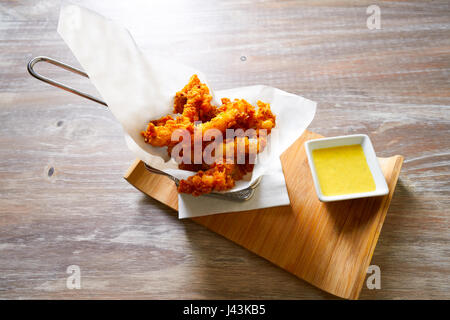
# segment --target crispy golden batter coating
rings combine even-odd
[[[234,187],[236,181],[241,179],[248,172],[252,171],[253,167],[252,165],[245,164],[241,165],[237,164],[214,164],[211,168],[205,171],[201,171],[185,180],[181,180],[178,189],[179,193],[188,193],[197,196],[215,191],[223,191],[228,190]]]
[[[211,104],[212,97],[208,87],[200,82],[197,75],[193,75],[186,86],[180,91],[176,93],[174,100],[174,113],[181,114],[175,118],[169,115],[149,122],[146,130],[141,133],[146,143],[159,147],[167,146],[169,156],[174,146],[180,141],[172,141],[172,135],[176,129],[186,129],[190,133],[193,147],[194,130],[200,130],[202,139],[202,149],[216,141],[206,142],[203,138],[205,133],[212,128],[222,132],[224,142],[215,145],[219,153],[214,155],[215,162],[211,165],[206,163],[202,158],[202,164],[182,163],[178,164],[180,169],[193,171],[198,173],[185,180],[181,180],[178,189],[179,193],[189,193],[195,196],[216,191],[223,191],[233,188],[236,180],[242,179],[244,175],[253,170],[253,165],[251,161],[251,155],[261,152],[265,147],[267,140],[267,136],[276,125],[276,116],[271,112],[270,104],[257,101],[258,110],[244,99],[236,99],[232,101],[226,98],[222,98],[222,105],[218,108]],[[239,136],[226,140],[225,133],[227,129],[240,129],[244,130],[253,129],[253,137]],[[245,160],[242,164],[236,159]],[[201,120],[200,124],[194,123]],[[191,155],[194,151],[192,146]]]
[[[193,75],[190,79],[189,82],[181,91],[177,92],[174,98],[174,113],[177,113],[189,118],[191,122],[200,121],[204,122],[208,121],[217,114],[217,107],[211,104],[212,97],[210,93],[209,89],[206,85],[201,83],[197,75]]]
[[[193,132],[194,126],[192,122],[187,117],[181,116],[174,119],[170,116],[167,116],[158,120],[152,121],[148,124],[146,131],[141,132],[145,142],[157,147],[162,147],[172,145],[177,142],[172,141],[172,135],[176,129],[185,129]]]

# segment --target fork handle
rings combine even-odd
[[[178,186],[179,182],[179,179],[161,170],[155,168],[148,165],[144,162],[144,165],[146,169],[150,172],[161,175],[163,175],[169,178],[173,181],[174,181],[177,186]]]

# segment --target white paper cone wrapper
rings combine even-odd
[[[146,56],[138,47],[128,31],[114,22],[90,10],[68,3],[63,3],[61,8],[58,31],[76,57],[115,117],[122,125],[128,146],[138,158],[150,165],[167,172],[181,179],[194,174],[189,171],[179,170],[177,164],[167,156],[166,148],[158,148],[145,143],[141,133],[147,126],[148,122],[173,112],[173,100],[175,93],[186,85],[193,74],[197,74],[202,82],[208,84],[206,77],[199,71],[172,61],[155,56]],[[279,158],[280,154],[301,135],[313,119],[316,108],[316,103],[305,98],[263,85],[254,86],[215,91],[210,88],[214,98],[213,103],[217,105],[222,97],[244,99],[255,106],[258,99],[271,105],[271,110],[276,116],[276,127],[271,133],[268,146],[259,156],[250,179],[238,181],[232,191],[243,189],[270,170],[272,185],[279,187],[273,191],[282,196],[266,197],[257,196],[248,202],[229,205],[231,201],[211,199],[203,196],[192,202],[190,195],[179,196],[180,218],[223,212],[247,210],[289,204]],[[265,191],[264,177],[260,189]],[[273,177],[278,177],[275,184]]]

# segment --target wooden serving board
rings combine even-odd
[[[403,156],[395,156],[388,158],[378,158],[390,191],[386,196],[327,203],[320,202],[316,195],[304,147],[304,141],[323,137],[317,134],[306,131],[281,157],[282,164],[291,204],[287,206],[255,210],[236,213],[226,213],[194,218],[194,221],[227,238],[323,290],[340,297],[351,299],[357,299],[361,290],[397,181],[403,161]],[[141,161],[137,160],[129,169],[125,176],[126,180],[143,192],[174,209],[178,210],[177,193],[174,183],[168,178],[148,172]]]

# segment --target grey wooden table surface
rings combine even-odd
[[[328,136],[362,133],[370,135],[378,156],[404,155],[406,160],[371,263],[381,268],[381,290],[373,290],[363,287],[361,299],[450,298],[450,182],[450,3],[446,1],[354,1],[251,1],[247,0],[170,2],[166,1],[104,1],[73,1],[91,8],[125,25],[145,52],[156,52],[195,67],[206,73],[212,87],[219,89],[264,83],[318,101],[318,110],[309,130]],[[46,55],[74,65],[78,64],[56,31],[60,1],[0,1],[0,298],[126,298],[190,299],[204,298],[330,299],[334,297],[312,286],[227,240],[188,220],[178,220],[174,212],[136,190],[121,177],[134,159],[126,146],[120,126],[107,109],[33,79],[26,73],[26,62],[36,55]],[[95,94],[88,81],[52,68],[40,67],[40,71]],[[71,290],[66,287],[67,269],[72,264],[81,268],[81,290]],[[381,29],[370,30],[367,26],[367,7],[373,4],[381,8]]]

